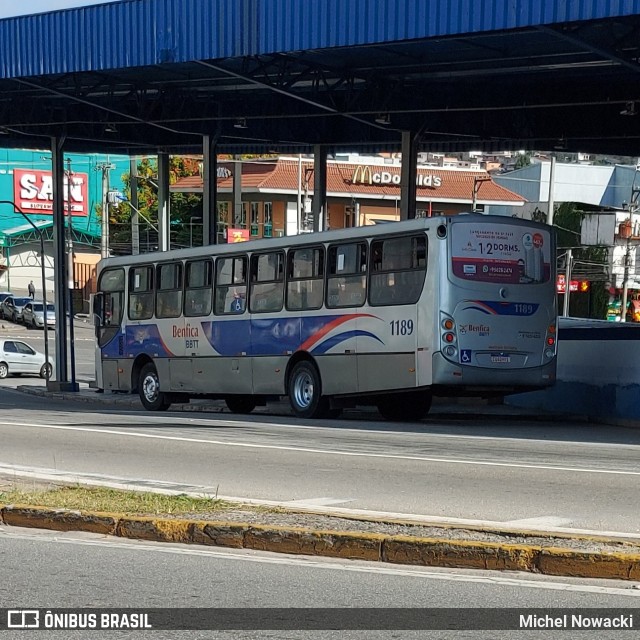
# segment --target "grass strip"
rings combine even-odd
[[[178,495],[170,495],[148,492],[130,491],[99,487],[65,486],[39,486],[27,487],[23,485],[19,487],[11,487],[0,489],[0,504],[28,504],[45,507],[60,508],[85,511],[116,512],[128,515],[168,515],[211,514],[240,508],[251,511],[258,510],[264,511],[264,508],[235,504],[214,498],[202,497],[193,497],[182,494]]]

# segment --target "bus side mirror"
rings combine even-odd
[[[102,293],[97,293],[93,295],[92,304],[92,311],[94,327],[98,328],[103,325],[103,321],[104,313],[103,314],[104,297]]]

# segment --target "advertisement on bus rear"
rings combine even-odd
[[[549,281],[551,270],[551,241],[549,232],[543,229],[516,225],[475,222],[452,225],[451,248],[452,270],[453,275],[464,280],[502,284],[538,284]]]

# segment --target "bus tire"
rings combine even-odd
[[[170,395],[161,391],[160,386],[159,379],[155,365],[152,363],[147,363],[141,370],[138,383],[138,390],[140,399],[143,406],[146,410],[153,411],[164,411],[168,409],[171,403]]]
[[[304,360],[295,364],[291,373],[289,385],[289,397],[290,405],[295,415],[302,418],[324,418],[330,416],[330,403],[328,398],[321,395],[321,380],[319,372],[313,363]]]
[[[225,401],[227,407],[232,413],[241,414],[249,414],[254,410],[257,404],[253,396],[249,395],[233,395],[225,397]]]
[[[424,418],[428,413],[430,409],[432,400],[432,393],[423,391],[418,393],[392,395],[383,397],[377,404],[378,410],[385,420],[394,421],[418,421]]]

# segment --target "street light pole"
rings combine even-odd
[[[76,382],[76,376],[74,322],[74,298],[75,280],[73,252],[72,223],[72,215],[71,192],[72,181],[71,160],[72,159],[68,158],[67,181],[67,199],[68,221],[67,229],[68,237],[68,269],[67,273],[69,293],[69,339],[71,383],[75,388]]]
[[[21,214],[22,216],[34,230],[38,236],[40,241],[41,272],[43,295],[43,312],[44,334],[45,366],[45,377],[47,385],[49,385],[50,373],[48,332],[47,313],[46,280],[44,237],[42,232],[24,212],[20,208],[15,202],[8,200],[0,200],[0,204],[8,204],[14,207],[14,210]]]

